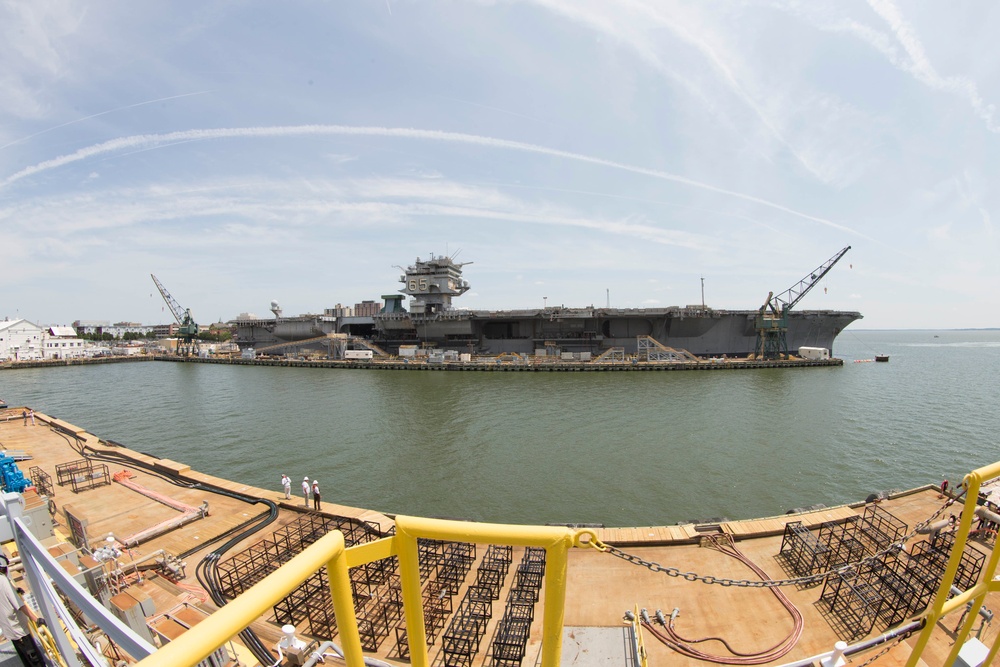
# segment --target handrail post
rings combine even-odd
[[[364,667],[364,656],[355,612],[346,554],[344,550],[340,550],[334,558],[327,563],[328,584],[338,625],[344,657],[348,667]]]
[[[821,667],[841,667],[846,664],[845,653],[848,647],[847,642],[841,640],[835,643],[833,652],[829,656],[821,661]]]
[[[420,582],[418,542],[416,536],[400,529],[397,522],[397,533],[395,537],[397,541],[401,585],[403,597],[407,639],[412,667],[428,667],[428,653],[425,624],[423,613],[423,603]]]
[[[561,657],[568,564],[568,548],[572,545],[572,540],[564,539],[546,549],[547,553],[544,614],[543,616],[542,667],[558,667]]]

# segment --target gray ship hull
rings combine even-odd
[[[390,326],[383,326],[379,316],[375,318],[376,334],[374,338],[383,347],[393,351],[403,344],[433,345],[438,348],[492,355],[507,353],[534,354],[537,350],[554,347],[563,352],[589,352],[595,356],[615,347],[622,347],[626,353],[634,354],[638,349],[637,336],[651,336],[663,345],[684,350],[699,356],[745,356],[753,353],[756,341],[755,319],[759,311],[694,311],[687,309],[646,309],[624,310],[585,309],[547,309],[535,311],[460,311],[425,317],[417,316],[393,317]],[[794,351],[803,346],[833,348],[835,338],[847,326],[863,316],[857,312],[833,311],[801,311],[789,313],[787,339],[789,351]]]
[[[523,311],[452,311],[426,316],[398,313],[366,317],[335,318],[312,316],[274,320],[244,320],[236,322],[236,339],[241,348],[258,348],[313,338],[329,333],[343,333],[364,337],[394,355],[403,344],[488,355],[508,353],[533,354],[542,348],[562,352],[588,352],[595,356],[618,346],[628,354],[636,354],[638,336],[650,336],[663,345],[701,356],[746,356],[753,353],[756,341],[755,319],[759,311],[696,311],[689,309],[543,309]],[[827,348],[833,353],[835,338],[849,325],[863,316],[857,311],[794,311],[788,315],[787,344],[791,353],[803,346]]]
[[[365,338],[389,353],[398,353],[401,346],[415,346],[483,355],[553,353],[589,353],[596,356],[617,347],[632,355],[638,351],[640,337],[651,337],[662,345],[700,356],[747,356],[755,352],[759,320],[763,319],[768,306],[777,314],[770,294],[765,308],[757,310],[717,310],[701,306],[644,309],[580,308],[561,307],[500,311],[464,310],[455,308],[452,301],[470,288],[462,276],[462,265],[449,256],[432,256],[426,260],[417,259],[400,278],[401,294],[412,296],[409,311],[402,307],[403,296],[387,295],[381,312],[371,317],[304,316],[269,320],[236,320],[236,339],[241,348],[273,346],[320,337],[330,333],[348,334]],[[790,310],[843,255],[849,246],[777,299],[787,323],[786,341],[789,353],[803,346],[832,349],[836,336],[852,322],[862,317],[859,312]]]

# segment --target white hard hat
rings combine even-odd
[[[308,476],[304,477],[304,481],[308,481],[310,479],[307,477]]]

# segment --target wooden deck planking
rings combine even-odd
[[[808,528],[815,528],[826,522],[841,522],[858,515],[857,511],[847,505],[839,507],[792,515],[785,515],[763,519],[725,522],[721,524],[722,530],[738,539],[782,534],[787,523],[800,521]]]

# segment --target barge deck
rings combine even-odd
[[[195,576],[196,565],[222,538],[266,513],[260,506],[199,488],[185,488],[170,482],[197,483],[277,504],[277,520],[264,530],[239,542],[230,553],[236,554],[306,517],[346,517],[388,532],[394,519],[380,512],[323,501],[321,513],[306,509],[300,497],[286,502],[281,491],[256,488],[191,470],[187,465],[113,445],[79,427],[37,412],[35,427],[18,419],[3,421],[4,416],[20,417],[21,406],[0,413],[0,448],[29,452],[32,460],[20,464],[26,475],[31,465],[57,480],[57,466],[80,459],[82,452],[113,457],[114,463],[106,462],[112,475],[128,470],[133,483],[192,507],[208,501],[209,515],[163,533],[127,551],[121,560],[141,560],[161,550],[183,557],[187,565],[183,578],[150,574],[141,582],[125,582],[140,587],[154,600],[158,615],[182,603],[210,612],[217,609]],[[677,629],[688,637],[722,636],[737,649],[752,653],[780,642],[789,632],[792,622],[767,588],[713,585],[665,574],[595,549],[572,549],[569,554],[564,625],[563,665],[592,665],[601,651],[620,650],[624,636],[623,613],[637,605],[651,610],[680,608]],[[754,579],[754,575],[743,563],[703,545],[702,537],[715,534],[732,536],[739,550],[776,580],[794,576],[782,552],[794,521],[806,529],[861,521],[874,505],[864,503],[767,518],[674,526],[595,528],[597,538],[643,561],[715,578]],[[175,516],[178,511],[123,485],[113,482],[75,492],[69,485],[53,486],[55,536],[46,543],[53,548],[72,534],[67,516],[86,518],[85,532],[92,545],[99,545],[110,532],[118,540]],[[831,650],[848,628],[840,617],[818,601],[824,586],[787,586],[782,589],[802,615],[806,631],[789,654],[767,664],[784,664]],[[947,498],[930,485],[881,500],[876,507],[911,527],[935,515],[948,517]],[[940,620],[937,635],[923,655],[928,664],[942,664],[950,651],[957,615]],[[704,662],[684,656],[647,636],[645,644],[651,665],[700,665]],[[540,596],[521,664],[534,664],[540,654],[544,596]],[[496,664],[488,647],[501,619],[499,609],[486,626],[481,648],[469,656],[468,667]],[[395,632],[389,632],[370,655],[394,664],[405,664]],[[272,647],[281,636],[274,615],[261,617],[253,626],[265,644]],[[876,665],[902,665],[916,635],[877,658]],[[474,564],[456,584],[455,605],[477,580],[477,570]],[[432,664],[445,664],[441,637],[430,647]],[[509,576],[498,592],[498,608],[515,584]],[[997,637],[997,628],[985,626],[980,639],[989,646]],[[987,557],[991,544],[972,542],[970,546]],[[996,593],[990,593],[986,604],[995,610],[1000,604]],[[512,560],[516,564],[526,552],[515,546]],[[255,664],[242,648],[243,664]],[[878,623],[862,636],[877,635]],[[309,633],[309,624],[300,624],[299,632]],[[474,563],[483,564],[483,548]]]

